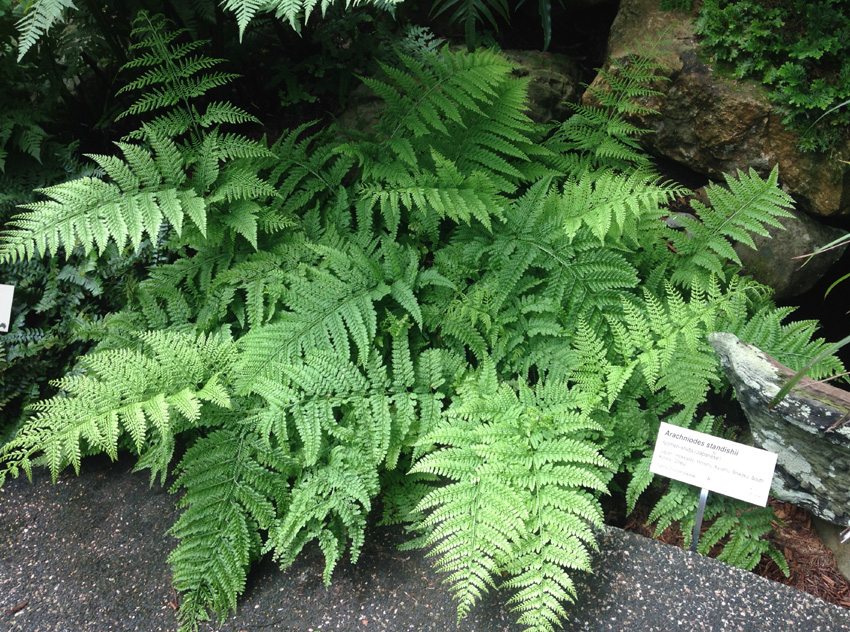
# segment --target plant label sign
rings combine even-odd
[[[689,429],[675,426],[662,422],[660,427],[650,468],[650,472],[757,505],[766,506],[778,454]]]
[[[8,332],[9,328],[11,325],[11,317],[12,301],[14,290],[14,286],[0,284],[0,333]]]

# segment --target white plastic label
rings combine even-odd
[[[658,435],[650,468],[650,472],[761,506],[766,505],[777,460],[777,454],[760,449],[685,428],[675,426],[662,422]]]
[[[14,286],[0,284],[0,333],[8,332],[11,325],[11,316],[12,302],[14,290]]]

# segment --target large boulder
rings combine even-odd
[[[793,390],[774,406],[769,406],[788,378],[795,373],[752,345],[743,343],[730,333],[713,333],[709,340],[719,356],[723,368],[748,419],[755,445],[778,455],[771,493],[778,499],[804,508],[826,521],[845,526],[850,522],[850,406],[850,392],[804,377]]]
[[[786,129],[781,122],[782,115],[773,108],[766,91],[757,81],[723,78],[700,56],[691,21],[696,11],[660,11],[658,0],[622,0],[618,14],[612,26],[608,44],[609,56],[619,59],[636,50],[636,42],[648,42],[664,31],[669,44],[667,54],[652,53],[669,68],[663,73],[670,81],[657,82],[663,96],[647,98],[646,104],[660,112],[660,116],[635,115],[631,121],[654,132],[645,136],[644,141],[650,151],[670,158],[716,180],[723,174],[753,168],[764,176],[778,163],[782,187],[789,192],[806,212],[819,216],[850,214],[850,171],[835,158],[822,153],[802,152],[797,147],[799,135]],[[850,155],[849,147],[840,154]]]
[[[793,218],[779,219],[785,230],[768,227],[769,236],[752,235],[756,249],[740,243],[735,245],[735,249],[743,265],[743,272],[774,289],[776,301],[783,301],[802,294],[812,289],[815,285],[842,256],[844,248],[832,249],[809,259],[804,256],[844,235],[845,231],[818,223],[809,216],[792,208]]]

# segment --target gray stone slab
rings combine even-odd
[[[9,481],[0,491],[0,630],[12,632],[168,632],[176,631],[175,600],[166,559],[175,542],[164,533],[176,518],[175,497],[156,487],[149,489],[147,476],[129,473],[129,464],[88,461],[80,478],[65,474],[52,486],[44,472],[37,472],[35,485],[23,480]],[[717,562],[616,529],[608,529],[600,537],[601,550],[594,558],[595,574],[578,577],[578,599],[563,627],[568,631],[721,631],[822,632],[850,631],[850,611],[827,604],[811,596]],[[305,632],[331,631],[520,632],[513,615],[502,606],[506,596],[497,592],[488,596],[465,621],[456,627],[454,605],[420,552],[399,552],[395,545],[405,539],[401,530],[373,527],[357,566],[341,562],[328,589],[322,584],[323,559],[317,547],[310,547],[286,572],[265,561],[252,573],[237,612],[221,628],[203,623],[201,630]]]

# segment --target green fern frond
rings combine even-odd
[[[61,21],[63,11],[68,8],[76,8],[72,0],[36,0],[31,3],[25,14],[16,25],[19,32],[17,61],[20,62],[25,55],[45,32],[57,21]]]
[[[690,515],[694,515],[698,504],[698,494],[693,487],[671,479],[669,489],[653,508],[648,518],[649,523],[657,523],[653,537],[657,537],[674,522],[680,522]]]
[[[191,187],[185,186],[187,178],[180,155],[173,142],[151,131],[146,135],[151,151],[141,144],[117,143],[124,154],[124,160],[116,157],[93,155],[92,159],[100,165],[111,181],[87,177],[39,190],[49,199],[21,206],[31,212],[14,217],[2,234],[3,242],[0,246],[0,261],[11,261],[34,257],[38,253],[55,255],[61,247],[66,255],[78,244],[87,255],[96,249],[101,254],[112,239],[122,248],[128,241],[134,249],[138,249],[145,234],[152,239],[157,239],[163,221],[167,220],[179,233],[187,216],[202,234],[206,229],[206,203]]]
[[[205,139],[201,131],[225,123],[235,124],[259,121],[254,116],[227,102],[215,101],[208,103],[200,112],[196,106],[197,101],[211,90],[229,84],[238,74],[211,70],[226,60],[209,57],[200,52],[209,42],[203,40],[183,41],[187,29],[175,29],[162,14],[152,15],[146,11],[140,11],[134,21],[133,38],[138,40],[129,47],[133,57],[121,70],[143,70],[143,74],[125,85],[118,93],[141,92],[141,96],[117,118],[161,112],[145,124],[165,137],[179,139],[187,133],[193,134],[192,144],[197,150]],[[219,159],[270,154],[259,143],[236,136],[241,153],[221,148],[235,144],[222,136],[217,143]],[[129,133],[127,139],[139,139],[143,132],[138,131]],[[201,155],[213,153],[208,146],[206,151],[198,150]]]
[[[746,317],[733,318],[731,310],[725,311],[723,320],[718,323],[720,329],[734,334],[742,341],[753,345],[762,350],[776,360],[794,370],[801,370],[811,359],[819,355],[830,345],[822,338],[814,336],[821,323],[811,320],[784,322],[795,311],[792,307],[778,308],[768,304],[751,313],[745,312]],[[824,358],[810,368],[807,374],[814,379],[821,379],[845,372],[843,364],[837,356],[831,355]]]
[[[239,32],[239,38],[241,43],[246,28],[257,12],[265,8],[268,3],[264,0],[224,0],[221,4],[222,8],[235,13]]]
[[[326,561],[324,576],[325,583],[329,585],[332,573],[346,546],[346,542],[350,541],[350,559],[355,563],[363,543],[367,515],[371,507],[371,499],[379,492],[379,481],[376,469],[354,449],[337,446],[330,451],[326,462],[305,471],[293,484],[289,503],[282,518],[277,519],[269,530],[269,539],[264,550],[271,551],[283,567],[290,565],[307,543],[314,539],[318,540]]]
[[[435,149],[467,170],[486,168],[490,171],[502,170],[506,175],[516,175],[516,168],[509,163],[516,158],[522,158],[532,151],[540,133],[526,116],[523,96],[526,82],[510,76],[513,66],[498,54],[482,49],[472,53],[453,53],[445,47],[438,58],[429,59],[429,64],[400,55],[402,66],[398,68],[382,66],[389,81],[369,79],[363,81],[386,102],[386,109],[377,126],[378,139],[388,143],[387,147],[407,165],[415,165],[410,143],[398,143],[403,139],[416,139],[432,136],[439,145]],[[347,144],[345,151],[355,156],[370,169],[380,166],[371,154],[377,148],[366,145],[358,148]]]
[[[289,494],[287,479],[296,472],[293,461],[279,448],[270,448],[254,435],[237,429],[222,429],[211,433],[195,442],[187,451],[178,467],[180,474],[171,489],[172,493],[183,488],[186,493],[177,505],[185,509],[169,532],[181,542],[167,559],[172,568],[174,587],[183,593],[180,611],[181,630],[195,630],[199,621],[208,619],[207,608],[212,609],[219,620],[223,620],[230,610],[236,610],[236,597],[244,591],[247,571],[251,563],[259,557],[262,543],[259,531],[268,529],[277,517],[278,508],[286,505]]]
[[[334,349],[346,361],[350,356],[350,336],[354,341],[361,359],[367,358],[377,323],[373,303],[387,294],[390,289],[379,280],[374,278],[361,279],[358,283],[345,283],[328,272],[310,269],[304,278],[293,277],[287,297],[295,309],[289,312],[281,313],[275,323],[251,331],[243,340],[242,381],[248,386],[271,362],[286,361],[303,351],[320,348]]]
[[[627,487],[626,494],[626,508],[627,514],[631,514],[634,510],[638,499],[643,492],[649,487],[655,475],[650,471],[651,459],[651,455],[647,455],[640,459],[632,471],[632,476]]]
[[[464,176],[458,172],[456,166],[441,156],[434,154],[434,161],[436,165],[436,177],[427,176],[408,182],[388,186],[384,184],[363,187],[360,192],[366,206],[361,209],[370,213],[375,207],[379,208],[385,224],[391,235],[397,234],[404,211],[411,213],[414,219],[430,224],[429,216],[434,215],[441,219],[447,218],[459,223],[468,223],[475,219],[489,229],[491,225],[491,217],[502,219],[505,201],[498,193],[497,187],[482,173],[475,173],[469,176]]]
[[[426,514],[420,526],[428,533],[424,544],[433,548],[428,555],[440,556],[435,568],[450,573],[446,579],[458,602],[458,614],[461,619],[504,571],[515,576],[503,585],[519,590],[511,602],[521,614],[520,621],[534,631],[549,630],[564,612],[562,602],[571,600],[575,593],[567,569],[590,570],[588,548],[596,547],[592,527],[602,525],[601,508],[588,490],[606,490],[603,471],[610,465],[584,436],[585,431],[600,428],[575,409],[585,399],[564,385],[550,384],[533,389],[521,384],[518,391],[498,381],[491,363],[476,376],[465,383],[440,425],[422,441],[441,447],[419,459],[411,472],[436,474],[451,481],[428,494],[416,509]]]
[[[421,323],[422,317],[414,291],[418,284],[440,282],[431,275],[418,275],[418,260],[411,250],[407,250],[408,259],[403,272],[389,262],[400,255],[390,240],[381,244],[374,243],[362,248],[352,242],[343,249],[326,246],[315,246],[314,250],[324,257],[325,266],[306,267],[288,275],[289,286],[282,299],[291,311],[281,312],[275,322],[250,332],[243,340],[243,359],[240,372],[242,383],[248,386],[268,367],[278,362],[289,363],[300,354],[317,350],[321,353],[333,349],[343,363],[355,358],[362,364],[370,357],[370,347],[376,335],[378,323],[376,304],[389,296],[416,321]],[[357,354],[352,355],[352,341]]]
[[[309,352],[301,360],[290,363],[276,362],[266,376],[256,380],[250,388],[268,403],[274,424],[268,427],[268,434],[275,434],[280,442],[288,442],[305,466],[315,466],[330,447],[337,443],[349,446],[375,467],[382,465],[391,469],[396,467],[401,452],[411,444],[411,433],[432,426],[441,409],[439,386],[442,382],[440,357],[427,355],[429,364],[416,366],[411,358],[406,327],[399,327],[393,336],[391,366],[385,366],[375,354],[363,369],[350,362],[342,362],[338,355],[331,353]]]
[[[644,302],[624,300],[622,306],[623,321],[619,324],[611,323],[616,345],[626,362],[636,361],[649,388],[653,390],[663,388],[691,414],[702,401],[711,383],[719,379],[719,365],[707,342],[707,334],[713,330],[726,300],[714,294],[708,295],[695,292],[686,300],[668,283],[665,297],[661,299],[644,289]]]
[[[304,133],[316,124],[310,121],[282,135],[270,149],[274,157],[262,164],[269,171],[266,180],[277,188],[277,197],[271,202],[271,211],[282,217],[302,217],[309,211],[315,209],[332,216],[338,211],[349,212],[350,199],[343,184],[355,161],[351,158],[343,155],[337,150],[340,140],[325,130],[310,134]],[[314,240],[321,238],[317,231],[310,230],[307,234]]]
[[[650,167],[650,159],[641,149],[639,137],[646,132],[638,127],[627,122],[619,112],[611,114],[599,108],[577,104],[572,106],[576,113],[560,125],[548,142],[546,146],[565,155],[567,172],[579,176],[593,170],[609,167],[628,172],[638,168]]]
[[[207,401],[217,408],[230,407],[230,399],[219,373],[235,361],[235,345],[223,336],[199,337],[161,330],[140,335],[141,349],[137,351],[123,350],[105,351],[85,356],[81,364],[86,374],[61,379],[55,384],[64,394],[34,405],[35,415],[26,423],[14,440],[4,446],[0,455],[0,483],[8,472],[17,477],[21,468],[30,476],[33,456],[42,452],[54,480],[60,471],[70,464],[79,472],[83,446],[106,453],[113,459],[117,458],[118,440],[124,432],[128,435],[137,453],[141,452],[152,431],[153,440],[170,437],[185,423],[196,425]]]
[[[640,149],[639,137],[647,132],[625,120],[628,114],[653,114],[657,112],[641,103],[646,97],[657,96],[662,93],[652,87],[655,82],[665,78],[657,72],[665,67],[656,57],[669,45],[663,32],[652,42],[639,46],[639,52],[628,52],[624,60],[611,59],[610,67],[599,70],[600,83],[588,87],[588,93],[599,102],[598,106],[574,105],[576,114],[562,123],[548,142],[548,147],[555,151],[567,154],[567,169],[570,174],[578,176],[606,168],[610,168],[628,173],[636,169],[644,169],[650,166],[649,157]]]
[[[624,176],[609,170],[594,178],[586,177],[566,182],[560,201],[565,229],[570,236],[575,235],[582,226],[586,226],[601,243],[607,238],[622,240],[625,236],[635,244],[640,240],[636,229],[647,219],[658,219],[663,215],[660,206],[685,192],[683,188],[672,184],[661,184],[654,182],[656,178],[650,173],[639,171]]]
[[[497,16],[509,22],[509,6],[507,0],[435,0],[431,9],[434,19],[447,11],[452,11],[450,21],[455,24],[463,24],[467,47],[470,52],[474,51],[477,47],[476,27],[485,20],[497,31],[499,26]]]
[[[681,258],[671,280],[685,287],[698,287],[703,285],[708,275],[724,276],[725,262],[729,260],[740,266],[740,260],[731,243],[737,241],[754,247],[750,233],[768,235],[766,225],[782,229],[779,218],[794,217],[786,210],[792,207],[794,201],[778,187],[778,168],[774,167],[767,179],[762,179],[752,168],[749,173],[739,171],[736,178],[726,176],[726,187],[712,186],[706,189],[711,206],[707,207],[695,200],[692,204],[698,219],[680,217],[685,232],[671,231],[670,242]]]

